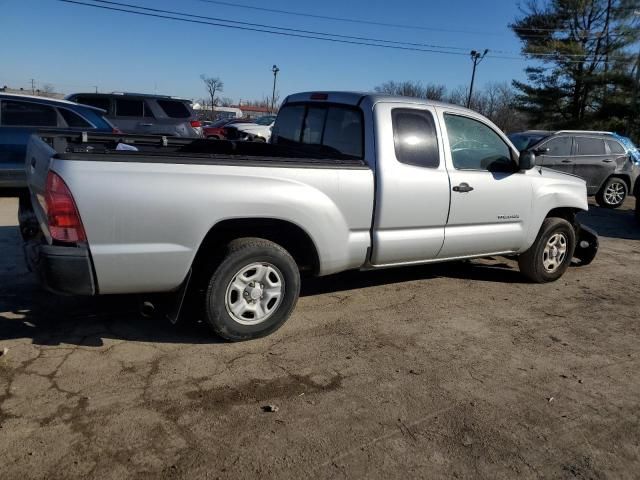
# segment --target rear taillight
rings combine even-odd
[[[121,134],[123,133],[119,128],[115,127],[114,127],[112,131],[113,134]]]
[[[50,235],[55,240],[66,243],[74,243],[86,241],[86,236],[77,207],[69,189],[60,176],[50,170],[47,179],[45,195],[45,201]]]
[[[201,126],[201,122],[196,120],[192,121],[191,122],[191,126],[194,128],[200,128]]]

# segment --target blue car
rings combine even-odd
[[[26,187],[26,179],[24,169],[27,143],[31,134],[40,129],[68,131],[86,131],[114,133],[114,128],[104,117],[104,111],[100,109],[67,101],[31,96],[0,93],[0,189],[21,189]]]

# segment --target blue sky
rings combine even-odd
[[[426,30],[416,30],[331,21],[216,5],[199,0],[113,0],[118,2],[201,15],[301,29],[461,48],[462,55],[431,54],[325,42],[178,22],[106,11],[49,0],[0,0],[0,42],[2,49],[1,85],[29,87],[31,77],[41,86],[47,82],[66,93],[93,90],[95,85],[102,91],[128,91],[170,94],[196,99],[204,96],[200,73],[221,77],[225,84],[224,95],[235,99],[258,99],[271,93],[272,80],[271,65],[279,65],[278,89],[282,98],[290,93],[307,90],[369,90],[387,80],[413,80],[443,84],[451,89],[469,82],[472,63],[465,51],[473,48],[512,53],[494,53],[512,56],[520,51],[520,44],[507,26],[519,13],[515,0],[449,0],[445,2],[430,0],[324,0],[320,2],[302,2],[290,0],[227,0],[233,3],[322,15],[356,18],[387,23],[418,25]],[[525,61],[488,58],[478,68],[477,84],[524,78]],[[456,33],[428,29],[460,30]]]

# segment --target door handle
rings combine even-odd
[[[138,125],[146,127],[150,127],[154,125],[151,123],[141,123]]]
[[[572,163],[572,161],[567,159],[566,160],[562,160],[562,163],[569,164],[567,163]]]
[[[614,161],[610,159],[606,159],[602,161],[605,163],[611,163]]]
[[[473,186],[472,188],[468,183],[463,182],[460,185],[452,187],[454,192],[465,193],[470,192],[474,190]]]

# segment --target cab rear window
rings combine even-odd
[[[294,104],[284,106],[280,111],[273,129],[272,143],[276,144],[294,146],[306,146],[322,152],[327,155],[343,156],[356,159],[363,159],[363,122],[361,112],[357,109],[345,106],[317,104]]]

